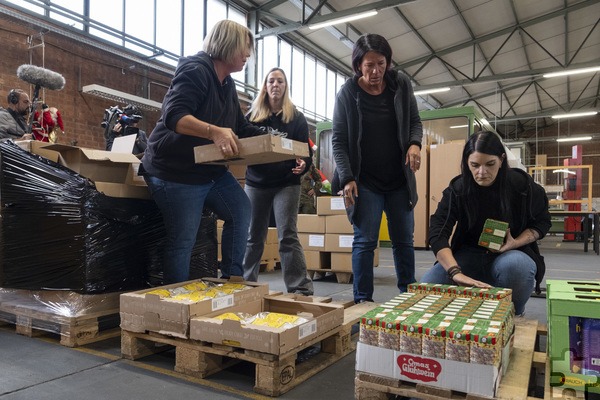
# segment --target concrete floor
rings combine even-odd
[[[60,345],[55,337],[48,336],[29,338],[15,334],[13,326],[0,327],[0,400],[33,399],[37,400],[74,399],[183,399],[263,399],[270,398],[253,393],[254,375],[254,364],[243,363],[204,379],[189,378],[173,372],[175,356],[173,350],[134,361],[121,359],[119,337],[76,348],[68,348]],[[541,248],[547,263],[546,279],[575,279],[600,280],[600,257],[593,252],[583,253],[583,244],[562,242],[561,237],[548,237],[541,242]],[[282,399],[354,399],[354,352],[280,397]],[[382,302],[396,295],[395,278],[390,249],[382,248],[380,255],[380,267],[375,269],[376,283],[375,301]],[[331,278],[315,281],[315,296],[331,296],[335,300],[352,300],[352,284],[339,284]],[[532,297],[526,307],[526,317],[546,323],[546,298]],[[430,251],[417,250],[417,279],[432,265],[434,258]],[[260,275],[260,281],[268,282],[271,290],[284,290],[280,270]]]

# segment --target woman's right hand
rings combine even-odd
[[[473,279],[466,275],[462,273],[457,273],[459,274],[454,275],[452,279],[457,285],[461,286],[465,286],[469,287],[472,286],[480,288],[489,288],[492,286],[488,284],[474,279]]]

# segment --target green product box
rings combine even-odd
[[[505,235],[508,229],[508,223],[491,219],[487,219],[485,223],[481,234],[478,243],[480,246],[494,250],[499,250],[504,242]]]
[[[551,370],[550,381],[550,386],[574,389],[578,391],[600,394],[600,376],[581,373],[581,359],[582,355],[578,347],[580,340],[581,320],[590,319],[600,319],[600,292],[589,288],[594,287],[597,282],[589,281],[582,285],[579,281],[577,285],[568,284],[567,281],[547,280],[548,343],[548,352]],[[586,291],[581,291],[582,286]]]

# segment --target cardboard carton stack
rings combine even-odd
[[[361,320],[357,358],[357,371],[390,378],[430,385],[477,395],[494,396],[502,375],[506,369],[512,345],[514,325],[514,308],[511,301],[511,290],[498,288],[486,289],[470,288],[446,285],[412,284],[407,293],[403,293],[365,314]]]
[[[352,274],[352,260],[353,228],[348,219],[345,208],[343,198],[338,196],[323,196],[317,198],[317,214],[298,214],[298,235],[304,250],[308,270],[318,272],[333,272],[338,274]],[[379,264],[379,249],[375,249],[374,266]]]
[[[264,264],[267,271],[271,271],[275,268],[275,264],[280,261],[279,248],[277,230],[275,227],[269,227],[261,260],[261,264]],[[217,220],[217,225],[218,261],[222,261],[221,242],[224,220]]]

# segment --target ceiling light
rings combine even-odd
[[[595,111],[592,111],[588,112],[584,112],[576,113],[564,114],[552,115],[551,118],[556,119],[571,118],[589,116],[595,115],[599,112]]]
[[[577,137],[573,137],[557,138],[556,141],[559,142],[565,142],[578,141],[582,141],[591,140],[592,138],[592,136],[579,136]]]
[[[569,169],[557,169],[552,171],[554,173],[559,173],[570,174],[575,175],[576,173],[576,172],[568,170]]]
[[[470,126],[466,124],[464,125],[460,125],[450,126],[449,128],[451,129],[466,128]]]
[[[415,96],[419,96],[427,94],[450,91],[449,90],[452,88],[448,87],[444,87],[442,88],[438,88],[428,89],[416,91],[414,93]]]
[[[342,17],[336,18],[323,22],[310,25],[309,26],[310,29],[314,30],[329,26],[338,24],[352,21],[368,17],[376,15],[378,13],[375,9],[370,11],[360,13]]]
[[[563,76],[578,74],[594,72],[596,72],[600,71],[600,66],[597,67],[585,68],[580,69],[568,70],[552,73],[548,73],[543,75],[544,78],[549,78]]]

